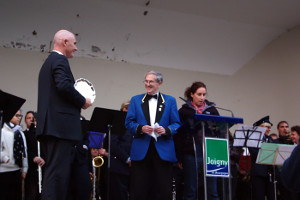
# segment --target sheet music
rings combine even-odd
[[[289,157],[296,146],[297,145],[280,145],[278,148],[276,155],[275,161],[275,165],[283,165],[284,161],[288,158],[289,158]]]
[[[273,143],[263,143],[257,157],[256,163],[268,165],[283,165],[284,161],[288,158],[295,147],[295,145],[289,145]]]
[[[236,130],[234,136],[234,141],[233,146],[238,146],[254,147],[258,148],[262,145],[261,144],[266,128],[260,127],[256,127],[245,125],[241,125]]]

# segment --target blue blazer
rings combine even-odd
[[[177,131],[180,126],[180,121],[177,109],[177,106],[175,98],[170,96],[159,93],[158,98],[158,102],[155,122],[162,126],[166,129],[166,135],[158,137],[156,142],[154,142],[157,151],[161,159],[167,161],[172,162],[176,162],[177,160],[175,153],[174,143],[172,135],[174,135]],[[149,106],[148,101],[145,101],[146,94],[141,94],[136,96],[132,97],[129,107],[125,122],[125,127],[132,133],[134,138],[131,149],[130,159],[134,161],[138,161],[144,159],[147,153],[151,139],[151,136],[147,134],[141,133],[142,126],[146,125],[150,125],[150,121]]]

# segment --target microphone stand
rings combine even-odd
[[[234,115],[232,111],[231,110],[218,107],[214,106],[216,108],[222,110],[227,111],[231,113],[232,117],[234,117]]]
[[[232,117],[234,117],[234,115],[232,111],[228,109],[221,108],[216,106],[213,106],[216,108],[222,110],[227,111],[231,113]],[[178,97],[186,103],[189,101],[181,97]]]

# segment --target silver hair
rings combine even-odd
[[[148,72],[147,72],[145,76],[145,77],[150,74],[151,74],[155,75],[158,83],[162,83],[163,81],[163,75],[159,72],[152,70]]]

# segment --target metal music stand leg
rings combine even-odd
[[[275,169],[275,165],[273,165],[273,169],[274,175],[273,179],[274,189],[275,200],[277,200],[277,188],[276,184],[277,184],[276,176],[275,172],[276,174]]]
[[[198,178],[199,180],[198,176],[199,178],[198,174],[199,176],[198,165],[197,154],[197,150],[195,141],[194,136],[192,137],[193,141],[193,146],[195,154],[194,153],[195,159],[195,164],[196,170],[195,168],[196,172],[196,180],[197,182],[196,187],[197,185],[196,190],[196,199],[198,199],[198,187],[199,189],[198,184],[199,186],[198,181],[199,181]]]
[[[3,117],[3,110],[0,110],[0,149],[2,149],[2,144],[1,140],[2,136],[2,131]],[[1,150],[0,152],[0,159],[1,157]]]
[[[203,169],[204,185],[204,195],[205,195],[204,199],[207,200],[207,188],[206,173],[206,154],[205,139],[205,125],[203,121],[201,122],[202,126],[203,137],[202,139],[203,155]]]
[[[108,129],[108,163],[107,170],[108,168],[107,173],[107,200],[109,200],[110,184],[110,159],[111,143],[111,131],[112,125],[110,124],[107,125]]]
[[[227,131],[226,137],[228,144],[228,152],[229,156],[228,163],[228,170],[229,174],[228,181],[229,196],[229,200],[232,200],[232,186],[231,182],[232,184],[231,180],[232,180],[231,174],[231,170],[230,155],[230,147],[229,143],[230,145],[229,137],[230,139],[229,134],[230,134],[229,131],[228,123],[226,123],[226,133]]]

